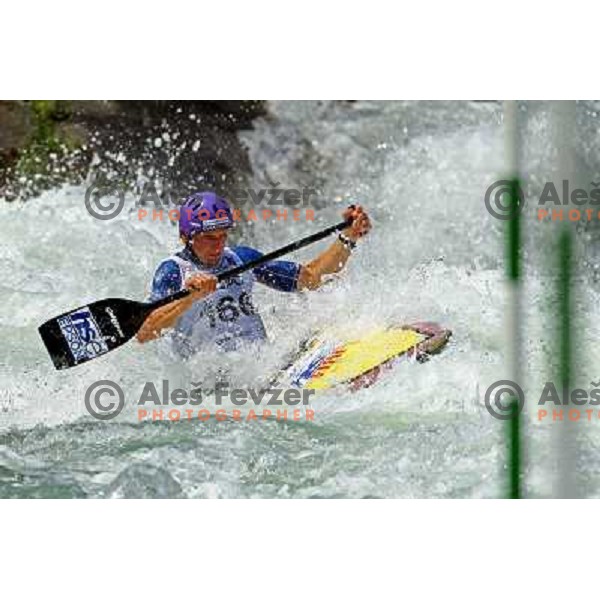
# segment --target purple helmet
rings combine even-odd
[[[180,208],[179,229],[180,235],[185,236],[189,239],[198,233],[233,227],[234,223],[231,210],[227,201],[213,192],[200,192],[193,194],[187,198]]]

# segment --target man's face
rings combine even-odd
[[[192,240],[192,250],[203,264],[210,266],[216,266],[222,256],[227,240],[227,230],[216,230],[216,231],[200,233],[194,236]]]

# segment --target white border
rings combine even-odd
[[[4,597],[117,598],[278,598],[427,598],[458,597],[462,599],[542,597],[548,592],[579,598],[597,596],[593,566],[595,533],[592,518],[583,515],[578,501],[395,501],[391,500],[273,501],[24,501],[2,501],[1,585]]]
[[[597,32],[589,3],[573,0],[567,6],[506,0],[498,5],[477,1],[394,3],[375,0],[368,2],[328,2],[308,0],[299,3],[223,1],[212,3],[192,3],[180,1],[142,3],[112,0],[90,5],[64,0],[45,2],[26,0],[3,7],[3,30],[0,42],[4,98],[18,99],[249,99],[587,99],[597,96]]]

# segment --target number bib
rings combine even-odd
[[[237,349],[242,341],[266,340],[266,333],[263,321],[253,305],[252,292],[254,277],[251,272],[246,272],[220,283],[217,291],[206,298],[195,302],[190,309],[180,317],[175,326],[173,338],[176,350],[183,356],[188,356],[203,346],[214,344],[226,351]],[[215,274],[224,270],[244,264],[235,253],[226,248],[218,267],[213,269],[204,268],[178,255],[170,257],[180,266],[182,283],[193,273],[202,272]]]

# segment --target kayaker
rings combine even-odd
[[[253,303],[252,289],[255,281],[280,291],[287,292],[316,289],[322,284],[324,276],[336,273],[343,269],[358,240],[368,233],[371,228],[369,217],[361,205],[352,205],[343,212],[343,219],[353,218],[352,225],[341,232],[333,244],[309,263],[305,264],[279,260],[270,262],[217,284],[217,273],[243,264],[262,256],[262,252],[246,246],[227,247],[228,230],[234,226],[231,209],[226,200],[211,192],[200,192],[190,196],[180,208],[179,228],[180,238],[185,248],[159,263],[154,275],[149,301],[154,301],[185,288],[190,289],[192,294],[153,311],[137,333],[137,340],[142,343],[155,339],[168,329],[173,329],[173,341],[177,352],[186,358],[202,347],[212,344],[225,351],[237,349],[243,343],[267,339],[264,324]]]

